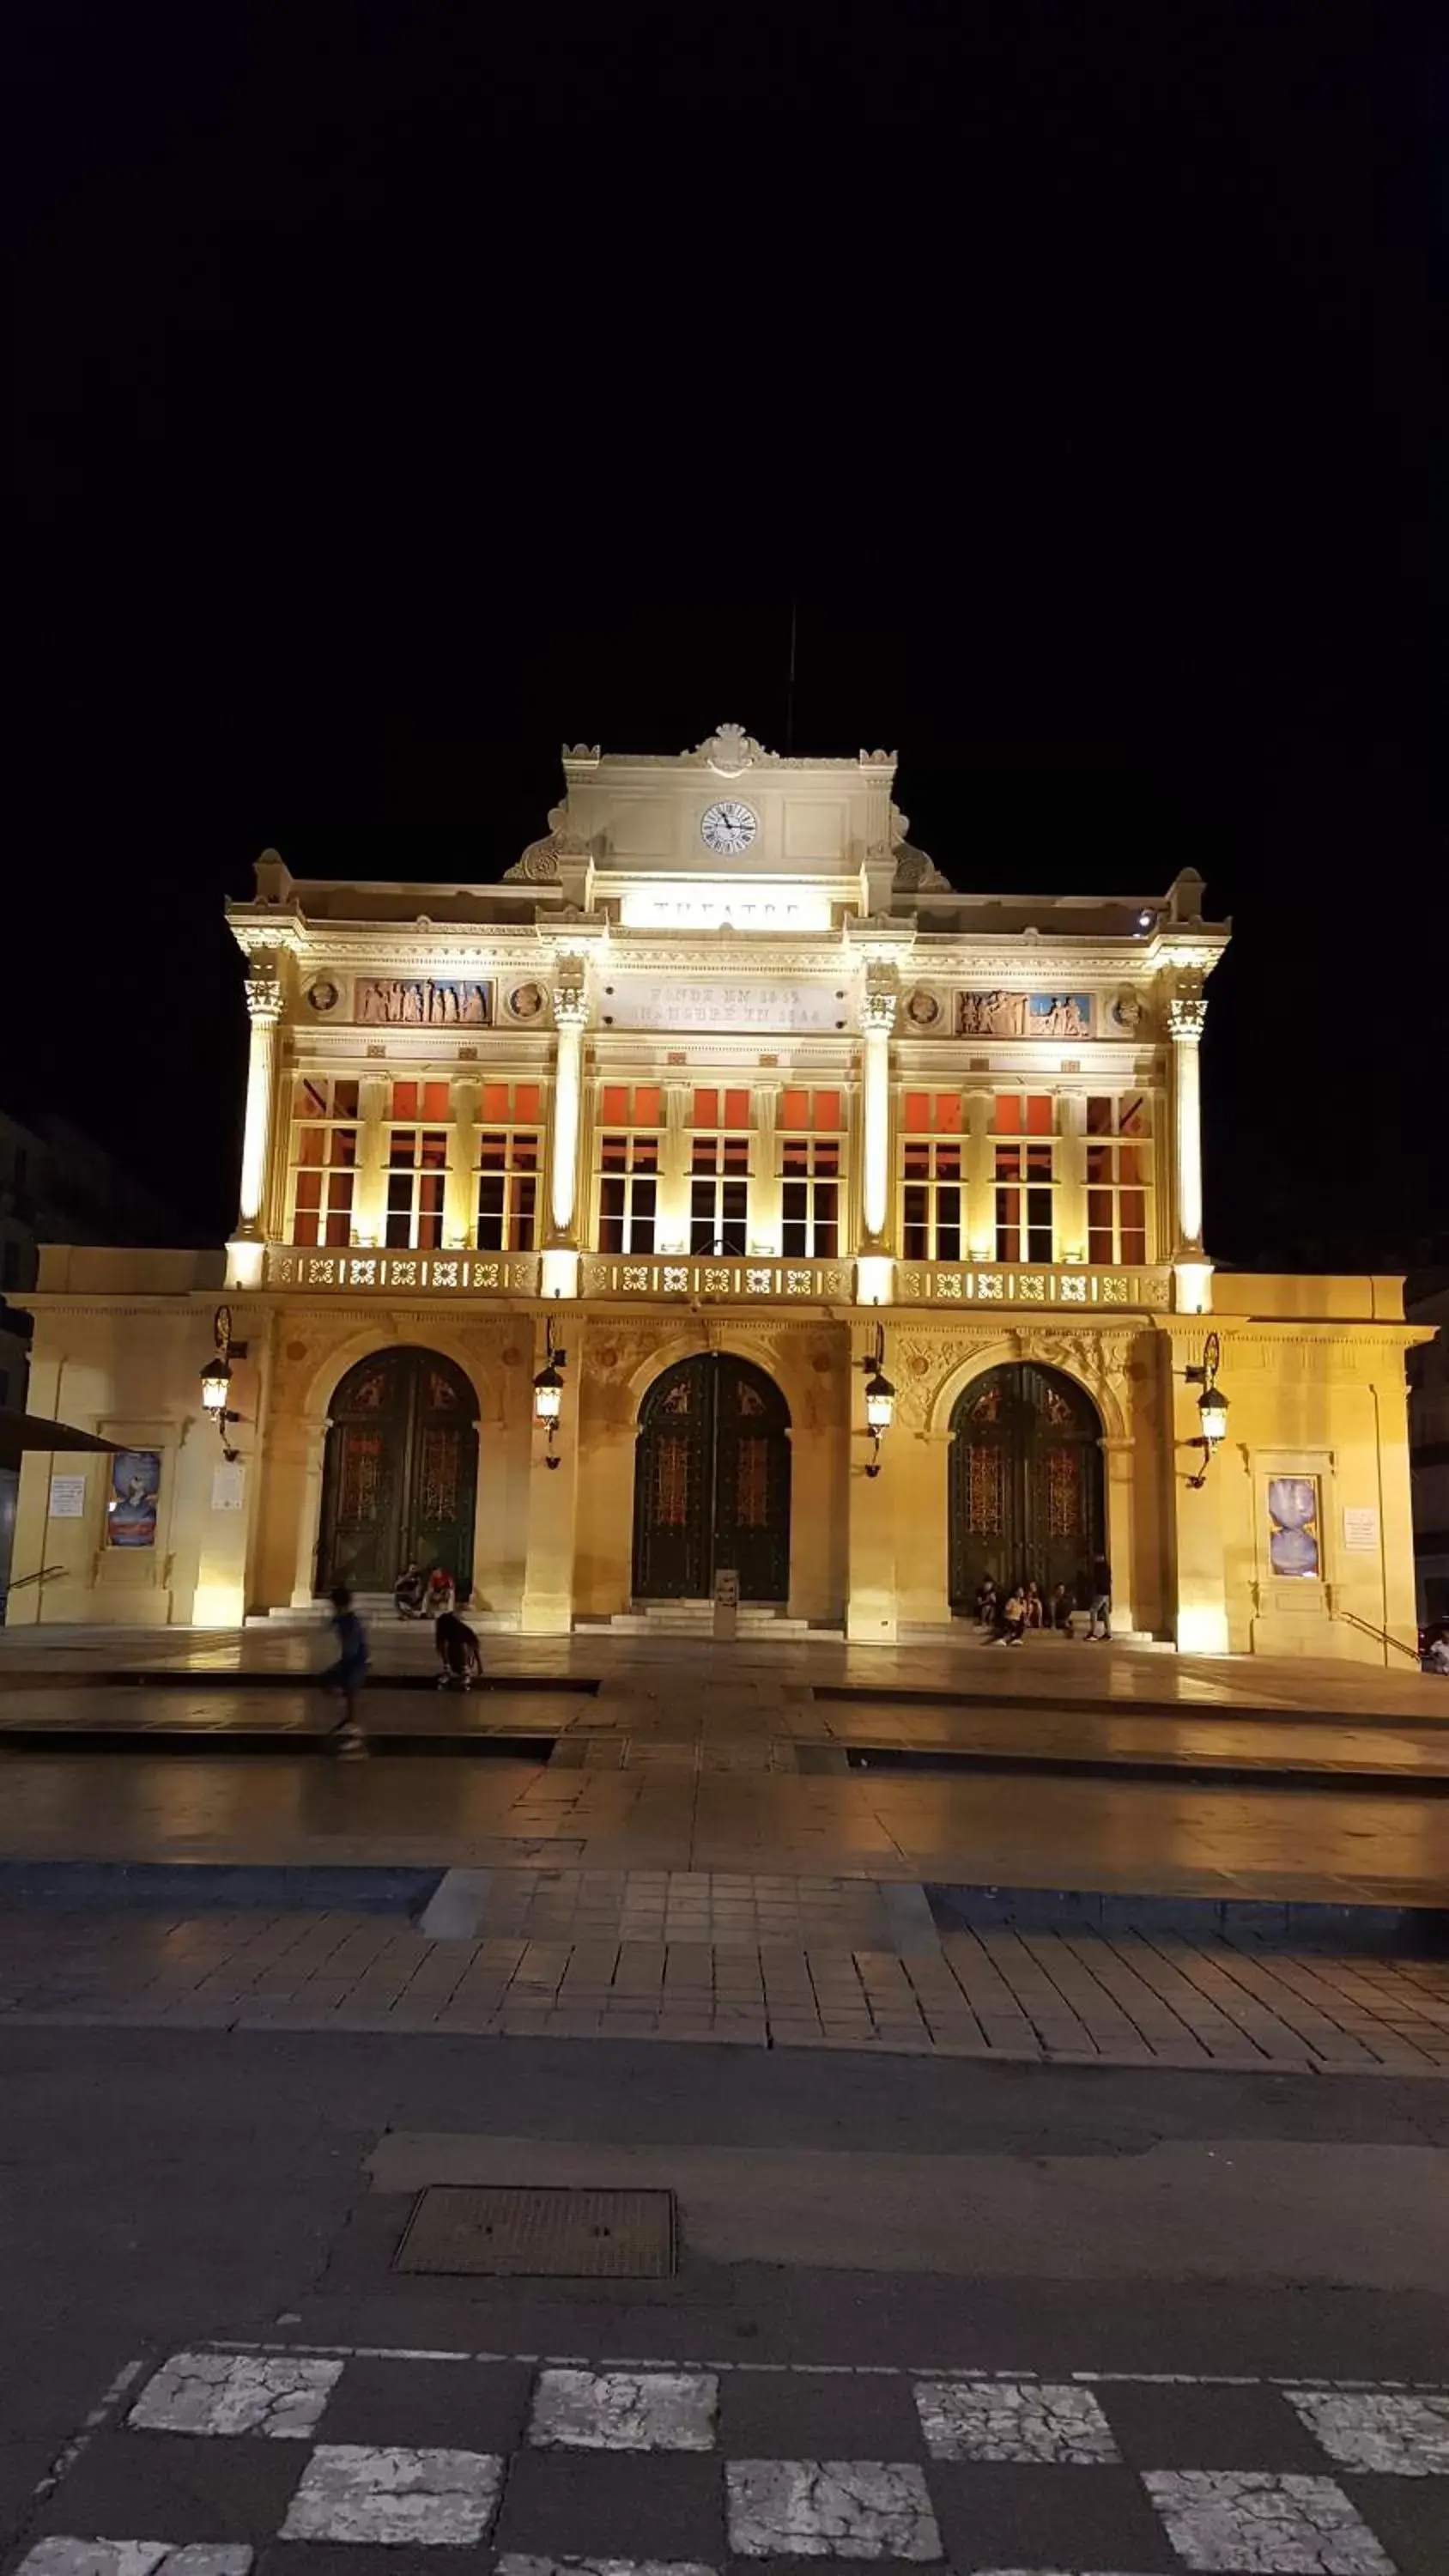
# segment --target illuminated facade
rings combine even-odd
[[[407,1558],[449,1563],[484,1620],[541,1632],[612,1620],[688,1624],[723,1570],[737,1573],[748,1622],[839,1631],[860,1643],[949,1628],[987,1574],[1078,1594],[1109,1559],[1117,1627],[1190,1646],[1381,1657],[1414,1617],[1399,1283],[1216,1274],[1203,1246],[1199,1064],[1208,980],[1228,940],[1187,873],[1160,899],[959,894],[907,836],[890,757],[782,758],[729,725],[679,758],[564,753],[566,792],[540,837],[496,885],[297,883],[272,852],[230,922],[246,958],[251,1050],[237,1231],[224,1256],[50,1253],[37,1296],[33,1403],[103,1431],[133,1464],[71,1477],[57,1517],[44,1461],[27,1468],[16,1557],[55,1569],[30,1595],[42,1618],[221,1623],[307,1604],[334,1579],[382,1594]],[[223,1298],[234,1348],[220,1443],[199,1395]],[[1201,1445],[1208,1333],[1229,1428],[1212,1455]],[[534,1388],[560,1351],[557,1420]]]

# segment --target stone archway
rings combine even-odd
[[[342,1582],[361,1593],[388,1593],[405,1563],[446,1566],[466,1593],[472,1578],[477,1452],[477,1397],[458,1365],[431,1349],[403,1344],[369,1355],[346,1372],[332,1396],[325,1454],[316,1582],[319,1594]]]
[[[1074,1596],[1106,1549],[1101,1418],[1086,1391],[1060,1370],[1020,1360],[990,1369],[963,1388],[952,1409],[949,1461],[949,1596],[953,1613],[970,1613],[981,1581],[989,1574],[1002,1592],[1017,1581],[1036,1580],[1046,1601],[1059,1582]]]
[[[711,1594],[717,1572],[730,1567],[739,1574],[741,1599],[784,1603],[789,1597],[791,1449],[789,1408],[778,1386],[759,1366],[730,1352],[708,1351],[677,1362],[653,1381],[641,1403],[635,1465],[633,1587],[636,1600],[703,1599]]]

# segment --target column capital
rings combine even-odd
[[[261,952],[253,955],[248,964],[245,988],[246,1005],[253,1026],[276,1025],[285,1006],[277,952]]]
[[[1170,1034],[1175,1044],[1195,1045],[1200,1042],[1204,1030],[1207,1006],[1206,998],[1199,992],[1180,991],[1169,999],[1168,1014]]]
[[[894,1027],[899,1005],[900,989],[899,971],[894,963],[872,960],[867,964],[861,1003],[861,1025],[864,1032],[889,1035]]]
[[[552,1002],[556,1024],[561,1028],[581,1029],[587,1025],[589,1008],[586,961],[580,955],[557,955],[553,962]]]

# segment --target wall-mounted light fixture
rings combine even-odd
[[[554,1447],[561,1412],[564,1381],[560,1371],[567,1363],[567,1352],[555,1343],[554,1319],[550,1315],[547,1320],[545,1365],[536,1375],[533,1382],[534,1418],[537,1425],[547,1429],[548,1445],[544,1463],[548,1469],[557,1469],[561,1463]]]
[[[1204,1451],[1202,1468],[1187,1481],[1194,1490],[1204,1486],[1213,1454],[1227,1435],[1228,1402],[1217,1387],[1216,1380],[1221,1358],[1220,1340],[1217,1332],[1211,1332],[1204,1343],[1202,1363],[1184,1370],[1185,1380],[1203,1388],[1198,1400],[1200,1431],[1196,1444]]]
[[[859,1363],[867,1373],[864,1391],[866,1418],[872,1442],[872,1454],[864,1472],[870,1479],[878,1476],[881,1467],[880,1448],[883,1435],[892,1427],[896,1394],[894,1386],[884,1373],[884,1326],[877,1322],[874,1349]]]
[[[240,1453],[229,1445],[226,1426],[241,1422],[243,1417],[228,1408],[227,1401],[231,1383],[233,1358],[246,1356],[247,1345],[233,1340],[231,1311],[224,1305],[215,1310],[213,1325],[215,1356],[200,1372],[203,1407],[217,1423],[224,1459],[234,1464]]]

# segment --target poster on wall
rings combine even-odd
[[[54,1519],[83,1518],[85,1501],[86,1479],[84,1474],[57,1474],[52,1476],[50,1484],[49,1515]]]
[[[222,1461],[213,1470],[211,1507],[214,1511],[239,1512],[244,1508],[244,1489],[245,1469],[242,1461]]]
[[[1269,1555],[1272,1572],[1277,1577],[1316,1579],[1321,1577],[1318,1478],[1302,1476],[1277,1476],[1268,1478]]]
[[[107,1543],[113,1547],[148,1548],[155,1546],[161,1465],[160,1453],[151,1450],[121,1449],[112,1456],[107,1514]]]

